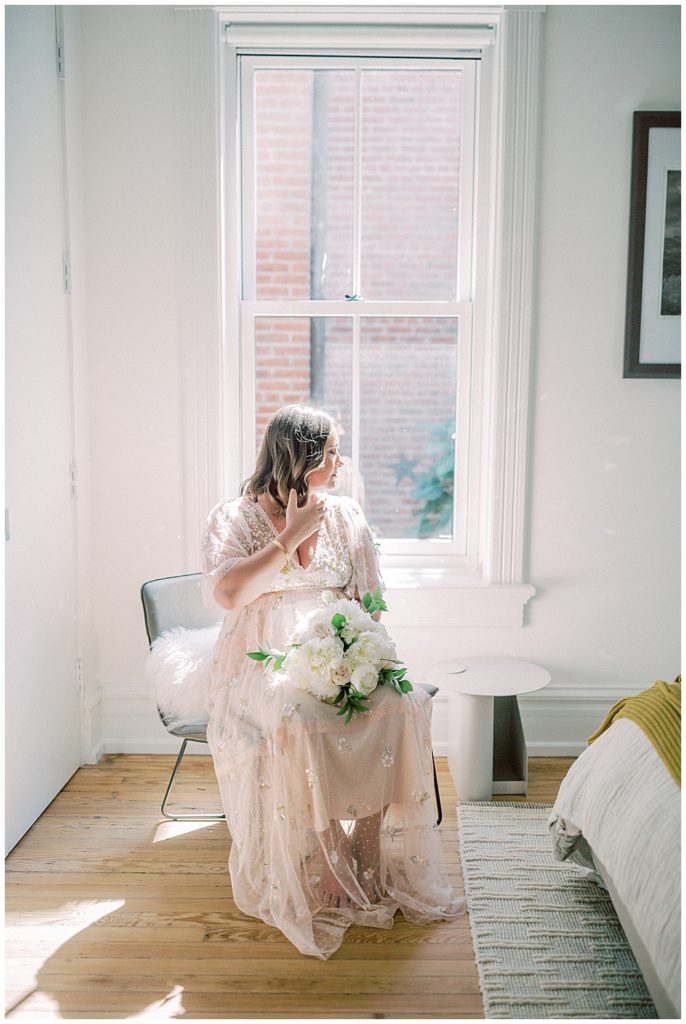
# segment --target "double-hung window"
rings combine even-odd
[[[516,625],[533,590],[525,581],[527,426],[540,8],[468,7],[436,8],[221,7],[178,15],[191,76],[185,102],[188,162],[183,172],[198,213],[185,226],[189,288],[181,306],[185,337],[186,449],[189,523],[218,498],[234,495],[251,470],[268,415],[286,403],[323,405],[336,419],[345,463],[338,486],[361,503],[380,545],[382,568],[391,588],[407,588],[408,621],[420,623],[422,610],[411,594],[419,586],[451,587],[450,623]],[[212,326],[212,291],[218,294],[216,329]]]
[[[478,62],[474,60],[355,56],[264,56],[240,56],[241,299],[240,311],[242,473],[254,464],[255,451],[270,413],[283,404],[301,402],[323,406],[336,417],[344,462],[338,486],[361,502],[384,555],[468,563],[469,450],[474,228],[475,121]]]

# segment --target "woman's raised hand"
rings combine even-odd
[[[308,499],[302,507],[298,507],[296,490],[291,488],[286,511],[286,527],[298,540],[298,544],[314,533],[320,526],[325,514],[325,500],[314,493],[309,494]]]

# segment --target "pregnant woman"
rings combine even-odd
[[[389,686],[376,687],[368,701],[369,710],[345,724],[336,709],[289,683],[287,672],[276,676],[245,655],[262,647],[284,649],[299,619],[334,598],[359,599],[382,584],[374,544],[359,504],[331,493],[341,462],[335,425],[326,412],[297,404],[278,410],[268,423],[253,475],[242,485],[240,497],[219,504],[210,514],[203,537],[204,584],[207,598],[216,601],[226,612],[213,657],[211,710],[208,737],[232,841],[229,864],[234,899],[240,910],[278,928],[303,953],[326,959],[334,953],[351,923],[389,929],[398,908],[409,921],[420,923],[455,917],[465,911],[465,900],[455,898],[443,872],[432,790],[430,699],[421,688],[401,696]]]

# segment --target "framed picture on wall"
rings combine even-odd
[[[681,322],[681,246],[680,111],[637,111],[633,116],[632,170],[624,370],[624,377],[668,378],[681,376],[680,336]]]

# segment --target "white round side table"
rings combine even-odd
[[[494,793],[527,794],[527,752],[516,695],[543,689],[551,680],[550,672],[540,666],[517,658],[496,657],[474,657],[437,662],[428,669],[430,681],[448,695],[450,737],[448,757],[451,774],[460,800],[490,800]]]

